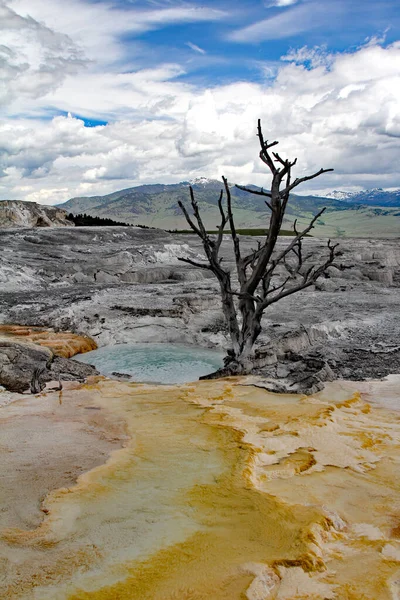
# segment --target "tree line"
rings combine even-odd
[[[80,213],[75,215],[72,213],[68,213],[67,219],[75,224],[75,226],[116,226],[131,227],[133,226],[145,229],[154,229],[154,227],[143,225],[134,225],[124,222],[114,220],[110,218],[103,218],[96,216],[92,216],[85,213]]]

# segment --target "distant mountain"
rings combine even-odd
[[[179,200],[189,206],[189,185],[192,185],[206,228],[214,229],[219,220],[217,202],[222,185],[221,181],[203,178],[199,178],[193,181],[167,185],[161,184],[143,185],[125,189],[103,196],[73,198],[59,206],[73,214],[84,213],[105,218],[111,218],[129,223],[171,229],[187,229],[187,224],[178,205]],[[326,210],[314,228],[314,234],[335,237],[344,235],[390,237],[400,236],[400,211],[390,205],[385,208],[373,208],[375,204],[366,205],[345,199],[314,196],[301,196],[293,194],[290,198],[283,225],[285,229],[291,228],[296,218],[300,227],[308,224],[309,220],[325,206]],[[267,226],[269,211],[262,197],[245,192],[232,185],[230,187],[237,226],[243,228]]]
[[[32,202],[28,202],[16,200],[4,200],[0,202],[0,227],[49,227],[72,226],[75,224],[67,220],[67,212],[61,208],[50,206],[45,206]]]
[[[400,189],[392,191],[386,191],[380,188],[376,188],[374,189],[357,192],[334,191],[326,195],[326,197],[347,202],[353,204],[361,204],[367,206],[390,207],[400,207]]]

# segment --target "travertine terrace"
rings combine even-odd
[[[10,600],[257,600],[395,600],[400,593],[399,490],[400,443],[399,376],[379,377],[398,371],[399,250],[393,241],[342,240],[340,264],[313,288],[293,297],[267,313],[261,345],[277,358],[271,367],[279,380],[288,382],[290,364],[299,367],[300,359],[289,361],[285,356],[323,357],[336,380],[325,384],[324,390],[306,395],[269,393],[270,373],[174,386],[154,386],[90,376],[87,382],[65,381],[61,390],[51,381],[40,395],[0,392],[1,501],[4,508],[0,521],[1,597]],[[132,228],[69,229],[0,231],[3,258],[0,273],[4,285],[0,310],[3,339],[23,339],[27,344],[66,356],[91,347],[90,336],[99,346],[129,341],[175,341],[222,347],[227,344],[215,281],[177,261],[178,256],[198,256],[201,250],[194,238]],[[324,243],[309,238],[308,247],[318,254]],[[227,262],[230,256],[228,240],[223,244]]]
[[[117,227],[83,228],[0,230],[2,257],[0,268],[0,323],[49,327],[90,336],[100,346],[119,342],[174,341],[226,348],[228,342],[223,324],[217,283],[209,273],[179,262],[178,257],[187,256],[198,259],[202,249],[196,237],[170,234],[159,230]],[[271,307],[265,315],[260,343],[281,355],[289,351],[304,353],[310,349],[330,360],[330,367],[336,376],[347,378],[379,377],[399,370],[398,328],[400,272],[400,249],[397,240],[354,240],[342,239],[340,245],[339,268],[330,268],[327,278],[320,279],[316,285]],[[324,252],[324,240],[308,238],[306,247],[317,255]],[[227,237],[223,244],[224,260],[229,263],[232,258],[230,241]],[[256,238],[247,237],[241,242],[250,249],[256,244]],[[288,243],[283,237],[277,245]]]

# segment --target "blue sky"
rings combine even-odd
[[[0,0],[0,147],[0,198],[19,198],[52,204],[76,195],[93,195],[154,181],[169,183],[198,176],[219,177],[223,174],[235,182],[267,184],[262,166],[257,161],[257,147],[254,131],[257,118],[261,116],[266,135],[280,139],[282,153],[298,156],[301,173],[322,166],[335,168],[335,172],[302,191],[324,193],[334,188],[354,190],[375,187],[400,188],[398,165],[400,139],[400,8],[398,0],[276,0],[185,2],[174,0],[112,0],[106,1],[68,0]]]
[[[398,38],[400,23],[400,9],[398,1],[378,2],[371,0],[317,0],[299,0],[290,6],[276,7],[267,2],[214,2],[206,4],[211,8],[218,8],[227,13],[227,17],[217,21],[172,25],[160,30],[146,32],[138,38],[134,36],[132,40],[141,39],[147,48],[151,48],[149,58],[158,63],[166,53],[174,60],[183,61],[188,70],[181,78],[212,85],[221,81],[250,80],[258,81],[260,77],[259,63],[276,65],[289,49],[303,47],[325,46],[329,52],[341,52],[359,47],[368,39],[376,36],[385,38],[385,43],[389,44]],[[191,50],[187,43],[192,43],[203,50],[204,54]]]

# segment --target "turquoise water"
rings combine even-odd
[[[142,343],[140,344],[120,344],[113,346],[108,346],[74,357],[81,362],[94,365],[103,375],[110,376],[114,373],[126,374],[131,376],[134,381],[170,384],[190,382],[198,379],[202,376],[212,372],[223,366],[223,352],[193,346],[176,344]]]

